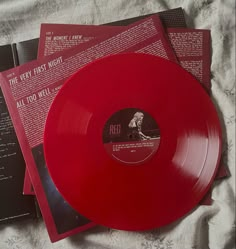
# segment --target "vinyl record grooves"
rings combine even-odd
[[[155,228],[168,224],[183,216],[197,205],[209,188],[218,166],[221,152],[221,129],[217,113],[210,99],[201,86],[199,82],[178,65],[158,57],[144,54],[121,54],[107,57],[93,62],[75,73],[65,84],[56,97],[49,112],[45,127],[44,142],[45,155],[48,168],[52,178],[59,191],[73,208],[96,223],[116,229],[129,230],[143,230]]]

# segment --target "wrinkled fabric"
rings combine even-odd
[[[0,249],[7,249],[126,249],[235,249],[235,139],[235,5],[234,0],[200,0],[196,1],[188,0],[161,0],[157,1],[151,0],[118,0],[114,1],[98,0],[15,0],[9,1],[0,0],[0,45],[18,42],[38,37],[41,23],[99,24],[160,11],[171,8],[182,7],[186,14],[187,27],[210,29],[212,38],[212,61],[211,65],[212,79],[212,99],[216,106],[221,121],[223,132],[223,151],[222,160],[229,168],[231,174],[229,178],[214,183],[212,195],[213,201],[212,206],[198,206],[192,212],[176,222],[166,227],[146,232],[128,232],[99,227],[94,228],[52,244],[49,239],[43,220],[31,220],[0,226]]]

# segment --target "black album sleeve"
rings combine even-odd
[[[185,17],[183,9],[180,6],[179,8],[171,9],[166,11],[162,11],[157,13],[161,20],[164,27],[167,28],[178,28],[182,27],[183,28],[187,27],[185,19]],[[116,21],[109,23],[103,25],[121,26],[125,26],[148,17],[156,13],[151,13],[153,14],[149,14],[131,18],[122,20]]]
[[[37,218],[37,213],[36,202],[34,196],[26,196],[22,194],[25,171],[25,163],[18,141],[7,107],[2,91],[0,90],[0,224],[28,218]],[[18,58],[15,43],[10,45],[0,46],[0,72],[9,69],[18,65]]]

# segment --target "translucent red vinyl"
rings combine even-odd
[[[178,65],[164,59],[152,55],[131,53],[110,56],[95,61],[86,66],[70,77],[60,90],[51,107],[46,121],[44,137],[44,149],[47,166],[54,182],[59,191],[72,207],[80,213],[98,224],[116,229],[127,230],[145,230],[159,227],[175,221],[186,214],[195,207],[204,196],[211,185],[218,167],[221,153],[221,129],[219,119],[215,108],[211,100],[197,80]],[[104,126],[113,114],[128,108],[146,111],[156,122],[160,130],[160,140],[151,157],[138,164],[131,164],[117,161],[105,148],[103,137]],[[144,135],[135,144],[130,140],[130,145],[146,146],[153,140],[148,136]],[[118,137],[120,126],[114,126],[111,131]],[[112,150],[117,148],[110,142]],[[123,143],[119,148],[124,148]]]

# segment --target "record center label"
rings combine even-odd
[[[107,121],[104,127],[103,132],[103,143],[106,151],[113,159],[126,164],[140,164],[145,162],[151,158],[156,152],[159,146],[160,142],[160,130],[155,120],[146,112],[140,109],[134,108],[127,108],[119,111],[113,114]]]

